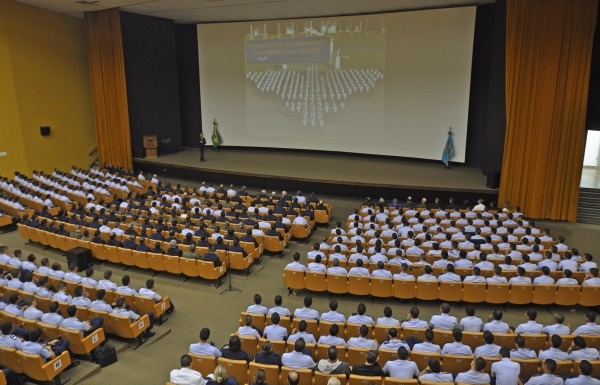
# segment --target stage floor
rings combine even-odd
[[[450,169],[446,169],[441,161],[437,162],[387,158],[371,157],[348,154],[334,154],[314,152],[300,152],[289,150],[234,149],[225,147],[217,151],[207,148],[205,152],[206,162],[199,162],[199,149],[186,149],[175,154],[163,155],[154,159],[135,158],[135,162],[143,164],[164,165],[189,168],[198,171],[206,170],[212,172],[221,171],[226,173],[274,177],[292,178],[307,181],[338,183],[352,183],[385,187],[399,186],[428,189],[455,190],[472,192],[497,193],[497,190],[486,187],[486,178],[479,169],[466,167],[461,165],[453,165]]]

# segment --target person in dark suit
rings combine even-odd
[[[164,250],[161,249],[161,242],[156,242],[155,241],[154,246],[150,251],[152,253],[164,254],[165,253]]]
[[[367,354],[366,359],[366,363],[361,365],[357,365],[353,366],[351,374],[366,376],[383,377],[384,373],[382,369],[377,362],[378,354],[377,350],[370,350]]]
[[[200,161],[204,162],[205,161],[204,154],[205,147],[207,142],[205,137],[204,137],[202,132],[201,131],[199,140],[200,156]]]
[[[122,242],[116,239],[116,235],[115,233],[111,233],[109,237],[109,239],[106,243],[107,245],[112,246],[123,247]]]
[[[152,251],[151,250],[146,244],[146,239],[142,237],[141,236],[139,243],[139,244],[136,248],[137,251],[146,252]]]
[[[281,356],[277,353],[272,350],[272,343],[267,340],[262,344],[261,351],[257,354],[255,358],[255,362],[263,364],[272,365],[277,365],[281,367]]]
[[[213,262],[214,266],[217,267],[222,265],[222,262],[216,254],[216,249],[213,244],[211,247],[209,252],[205,254],[202,260],[205,261]]]

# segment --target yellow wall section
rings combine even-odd
[[[96,157],[96,153],[90,154],[96,146],[87,59],[87,52],[83,20],[6,0],[0,0],[0,101],[0,151],[8,151],[8,156],[0,158],[0,173],[5,176],[15,170],[30,172],[35,169],[49,171],[56,167],[66,169],[73,165],[85,167]],[[41,137],[39,126],[51,126],[51,136]]]

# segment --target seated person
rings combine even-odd
[[[271,315],[271,325],[266,326],[263,333],[264,338],[267,339],[277,341],[283,341],[287,339],[287,333],[288,335],[287,329],[279,325],[280,319],[280,315],[276,312]]]
[[[400,321],[392,317],[392,308],[388,306],[384,307],[384,317],[377,318],[376,325],[395,327],[401,326],[400,325]]]
[[[246,311],[247,313],[256,314],[262,314],[266,315],[268,312],[268,308],[261,304],[262,300],[262,298],[260,294],[255,294],[254,297],[254,304],[253,304],[249,306],[248,307]]]
[[[305,369],[313,369],[316,365],[311,356],[304,354],[305,346],[305,342],[303,338],[298,338],[294,344],[294,349],[292,352],[284,353],[282,356],[282,365],[288,367],[292,368]]]
[[[437,353],[441,354],[441,347],[438,345],[433,343],[434,335],[434,331],[431,329],[425,329],[425,342],[417,343],[412,346],[412,351],[419,352],[430,352]]]
[[[397,329],[392,327],[388,331],[388,336],[386,340],[382,342],[380,346],[379,345],[379,350],[386,350],[397,351],[399,347],[404,347],[410,351],[409,345],[398,337],[398,333]]]
[[[217,358],[222,355],[219,349],[216,348],[213,343],[209,342],[210,334],[210,329],[205,327],[206,328],[202,328],[199,334],[200,341],[198,343],[194,343],[190,344],[189,349],[190,353],[205,356],[213,356]]]
[[[494,337],[493,333],[488,330],[483,333],[483,337],[485,344],[477,347],[474,352],[474,357],[499,357],[500,353],[501,346],[494,344]]]
[[[497,309],[489,316],[488,321],[483,327],[483,331],[490,331],[493,333],[500,333],[505,334],[510,332],[510,328],[508,324],[502,321],[503,314],[502,310]]]
[[[369,327],[364,324],[360,326],[359,331],[360,337],[353,337],[348,340],[348,347],[356,347],[366,349],[377,349],[377,343],[375,340],[367,338],[369,334]]]
[[[365,324],[373,326],[374,325],[374,321],[372,317],[365,315],[366,311],[366,306],[365,304],[361,302],[357,307],[357,313],[352,315],[348,318],[348,323],[359,324]]]
[[[393,378],[406,379],[410,379],[418,377],[419,373],[418,368],[415,362],[407,359],[408,357],[409,351],[405,346],[400,346],[397,351],[398,359],[393,361],[387,361],[383,368],[383,372]]]
[[[354,374],[363,376],[384,377],[384,373],[381,367],[377,364],[378,354],[378,350],[370,350],[366,356],[366,362],[361,365],[354,365],[350,374]]]
[[[342,337],[338,337],[339,330],[339,326],[336,324],[332,324],[329,329],[329,335],[322,335],[316,343],[321,345],[340,346],[344,346],[346,349],[348,346],[346,342]]]
[[[580,374],[578,377],[572,378],[565,380],[565,385],[600,385],[600,379],[594,378],[591,376],[593,372],[593,367],[591,363],[587,360],[582,360],[579,364],[579,370]]]
[[[588,347],[584,338],[580,336],[576,336],[573,340],[571,345],[566,353],[569,353],[569,359],[574,361],[578,360],[582,360],[595,361],[599,359],[599,353],[597,349],[592,347]]]
[[[181,356],[180,361],[181,369],[173,369],[170,373],[170,382],[175,384],[204,385],[206,384],[206,380],[202,377],[202,374],[195,370],[191,368],[192,364],[192,359],[189,354],[185,354]]]
[[[465,307],[466,317],[464,317],[460,320],[459,327],[462,331],[475,332],[481,332],[483,328],[483,321],[479,317],[475,316],[475,307],[470,304]]]
[[[563,385],[564,381],[561,377],[554,375],[556,368],[556,361],[552,359],[547,359],[542,362],[542,368],[543,374],[541,375],[531,377],[524,385]]]
[[[337,374],[345,374],[349,377],[350,371],[349,364],[338,359],[338,351],[337,346],[333,345],[328,348],[328,355],[327,359],[323,359],[319,360],[315,369],[322,373],[334,375]]]
[[[214,373],[208,376],[209,379],[206,385],[240,385],[234,376],[227,376],[227,371],[224,365],[218,365],[215,369]]]
[[[241,349],[241,341],[238,335],[232,335],[229,340],[229,343],[223,346],[220,351],[222,357],[229,359],[236,360],[243,360],[249,362],[253,360],[253,357]]]
[[[533,309],[528,309],[526,313],[527,322],[518,325],[514,332],[517,334],[541,334],[543,330],[544,326],[541,324],[536,322],[537,315],[537,311]]]
[[[338,304],[337,300],[333,299],[332,298],[329,302],[329,307],[330,311],[322,313],[321,315],[321,319],[322,321],[333,322],[340,322],[345,324],[346,322],[346,318],[344,314],[337,312]]]
[[[515,349],[512,349],[510,353],[510,359],[537,359],[537,355],[535,351],[525,347],[525,339],[520,335],[515,337]]]
[[[490,375],[484,372],[486,365],[486,361],[480,357],[476,357],[471,363],[471,367],[469,371],[460,373],[457,376],[455,380],[457,383],[464,382],[470,384],[490,384]]]
[[[462,339],[463,335],[461,329],[455,328],[452,333],[453,334],[454,342],[448,343],[445,344],[442,349],[441,354],[442,358],[446,354],[454,355],[469,356],[473,356],[473,353],[471,347],[462,343]]]
[[[402,322],[401,325],[402,328],[408,327],[409,328],[429,328],[429,325],[427,321],[419,319],[420,310],[417,306],[413,306],[408,314],[407,319]]]
[[[457,318],[448,314],[452,310],[448,303],[442,303],[440,306],[440,315],[433,315],[429,323],[430,327],[435,329],[446,330],[451,330],[455,329],[458,325]]]
[[[435,382],[453,382],[453,377],[451,373],[441,372],[441,366],[439,361],[433,358],[428,361],[428,367],[421,371],[418,378],[420,382],[426,381]]]
[[[281,356],[277,353],[272,350],[272,343],[268,340],[263,342],[261,349],[257,354],[254,361],[258,363],[269,365],[275,365],[280,366],[282,365],[281,360]]]
[[[104,321],[103,317],[98,317],[94,318],[89,321],[81,321],[77,318],[77,314],[78,308],[74,305],[70,305],[67,309],[67,313],[69,318],[64,319],[61,326],[64,328],[72,330],[77,330],[81,331],[82,335],[86,336],[92,333],[103,325]]]
[[[70,342],[68,339],[58,339],[41,341],[42,332],[38,327],[30,332],[29,337],[29,341],[22,342],[22,351],[27,354],[40,355],[44,362],[52,359],[61,354],[69,348]],[[73,364],[78,363],[76,360]]]
[[[306,332],[307,324],[306,320],[301,320],[298,325],[298,331],[294,333],[295,329],[293,331],[292,329],[292,334],[288,337],[287,341],[290,342],[294,342],[298,339],[301,338],[306,342],[304,343],[316,344],[316,341],[312,333],[310,333]]]

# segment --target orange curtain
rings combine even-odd
[[[593,39],[596,23],[598,0],[507,0],[506,82],[506,109],[507,124],[499,202],[510,201],[514,206],[519,206],[528,217],[576,221],[580,179],[581,175],[585,142],[585,124]]]
[[[132,168],[131,142],[127,98],[121,30],[118,7],[106,10],[94,12],[85,12],[85,24],[87,39],[91,86],[99,159],[101,163],[108,163],[128,169]]]

